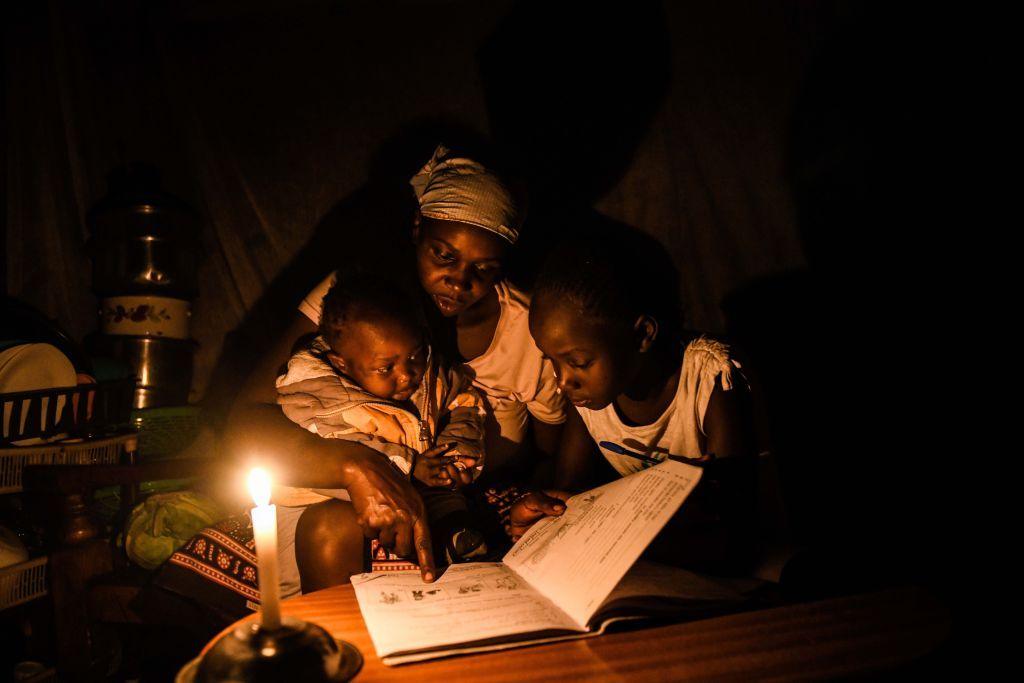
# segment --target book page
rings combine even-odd
[[[660,464],[611,483],[570,498],[563,516],[546,518],[535,524],[505,556],[504,562],[569,616],[581,627],[585,627],[593,614],[695,487],[702,473],[702,469],[675,461],[665,461]]]
[[[469,563],[451,566],[435,583],[424,583],[418,573],[406,572],[360,574],[351,578],[364,620],[378,655],[383,659],[389,655],[472,642],[523,633],[557,630],[580,631],[578,627],[548,600],[501,563]]]

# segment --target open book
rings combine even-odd
[[[635,474],[570,498],[563,516],[539,520],[498,563],[470,563],[451,566],[435,583],[423,583],[418,573],[402,572],[363,574],[351,577],[359,605],[378,655],[385,664],[393,665],[459,654],[511,648],[529,644],[598,635],[613,621],[662,614],[675,614],[741,600],[741,596],[732,589],[683,570],[635,561],[695,488],[703,470],[677,461],[666,461]]]

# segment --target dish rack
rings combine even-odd
[[[137,451],[138,434],[128,429],[135,380],[130,379],[36,391],[0,394],[0,495],[22,493],[24,470],[28,465],[91,465],[123,463]],[[47,556],[38,556],[0,570],[0,611],[34,600],[47,594]]]
[[[43,596],[47,595],[46,569],[49,557],[41,556],[0,570],[0,611],[22,604]]]
[[[20,446],[0,448],[0,495],[21,492],[23,488],[23,476],[24,468],[30,465],[101,464],[122,464],[124,452],[135,452],[138,435],[133,432],[110,437],[70,442],[66,441],[36,446]]]
[[[39,442],[68,437],[91,437],[113,432],[129,425],[135,386],[135,378],[117,380],[59,388],[0,394],[0,448],[14,444],[24,444],[30,441]]]

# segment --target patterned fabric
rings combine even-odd
[[[237,617],[259,607],[258,573],[252,525],[248,512],[224,520],[199,532],[169,558],[153,581],[161,587],[200,603],[220,614]]]
[[[370,544],[371,572],[415,571],[418,571],[419,567],[417,563],[407,560],[388,550],[379,543],[377,539],[373,539]]]
[[[154,579],[154,584],[196,603],[230,621],[234,621],[259,607],[258,571],[252,525],[248,512],[224,520],[205,529],[192,538],[163,565]],[[464,490],[475,504],[475,510],[481,524],[489,530],[487,543],[499,557],[510,544],[507,536],[509,511],[513,503],[530,491],[524,487],[512,485],[481,489],[471,486]],[[389,552],[374,540],[367,544],[371,571],[417,570],[418,565]]]
[[[410,180],[423,216],[443,220],[455,221],[475,226],[496,234],[513,244],[517,241],[519,234],[519,211],[510,191],[499,178],[479,163],[466,158],[454,156],[445,146],[439,145],[428,163]]]
[[[482,500],[497,518],[500,527],[511,539],[510,516],[510,511],[514,503],[527,495],[531,490],[515,485],[506,486],[492,486],[483,491]]]

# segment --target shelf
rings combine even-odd
[[[31,601],[47,594],[46,570],[48,558],[45,556],[0,569],[0,611]]]
[[[138,435],[133,432],[117,436],[74,442],[64,442],[35,446],[24,446],[0,448],[0,495],[20,492],[23,488],[23,472],[25,467],[33,465],[114,465],[122,463],[122,454],[126,451],[135,451]]]

